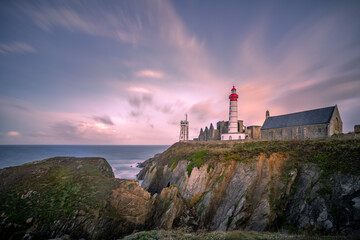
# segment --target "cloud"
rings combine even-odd
[[[110,117],[106,115],[102,115],[104,116],[94,116],[93,119],[98,122],[102,123],[106,125],[114,125],[114,124]]]
[[[213,101],[209,100],[205,101],[202,101],[195,104],[190,107],[189,112],[193,118],[196,118],[197,120],[202,122],[203,124],[219,117],[220,114],[214,111],[214,105]]]
[[[48,32],[52,31],[57,28],[63,28],[73,32],[76,31],[95,36],[101,36],[122,41],[122,42],[136,44],[138,40],[142,27],[142,21],[140,18],[132,19],[121,7],[115,7],[110,10],[103,7],[94,2],[92,3],[84,3],[78,2],[74,4],[71,4],[63,2],[24,2],[15,4],[15,8],[20,11],[21,16],[25,16],[33,22],[38,27]],[[16,12],[15,14],[20,15]]]
[[[74,137],[75,139],[80,138],[79,130],[79,126],[74,123],[65,120],[65,121],[56,122],[56,123],[51,126],[51,129],[54,131],[55,135],[61,136],[61,137],[73,139]]]
[[[142,112],[138,111],[131,111],[130,114],[130,116],[136,118],[142,115]]]
[[[353,70],[359,71],[360,69],[360,57],[358,57],[360,56],[356,57],[352,59],[342,66],[341,65],[340,71],[346,72],[351,71],[355,71]]]
[[[20,133],[16,131],[9,131],[7,134],[7,136],[15,137],[16,136],[20,136]]]
[[[129,97],[128,100],[129,104],[133,107],[138,108],[148,105],[152,105],[153,97],[151,94],[142,94],[142,96],[139,96],[135,95]]]
[[[149,93],[151,92],[147,89],[143,87],[130,87],[126,89],[131,92],[145,93]]]
[[[143,77],[150,78],[160,79],[164,77],[164,74],[162,72],[151,70],[142,70],[135,73],[135,75],[139,77]]]
[[[360,98],[360,91],[359,93],[360,85],[360,73],[356,74],[344,75],[323,80],[313,84],[311,84],[299,89],[296,89],[274,99],[274,104],[280,104],[286,100],[287,106],[297,106],[301,108],[305,108],[308,106],[318,106],[318,107],[334,105],[347,100],[353,99]]]
[[[0,46],[0,54],[4,54],[19,53],[21,54],[26,53],[32,53],[37,51],[31,46],[25,43],[21,42],[13,42],[11,43],[1,43]]]
[[[29,136],[34,137],[40,138],[45,137],[49,137],[51,136],[47,133],[43,131],[37,131],[37,132],[29,134]]]
[[[111,142],[118,138],[118,133],[115,129],[111,128],[110,129],[111,125],[107,125],[99,122],[95,123],[91,123],[82,121],[80,120],[73,119],[69,120],[65,120],[56,122],[51,125],[50,128],[52,135],[72,142],[81,141],[90,143],[99,141],[99,140],[107,142]]]

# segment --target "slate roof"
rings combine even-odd
[[[325,123],[329,123],[336,106],[331,106],[333,107],[329,107],[311,110],[300,112],[283,115],[270,117],[266,119],[261,129],[262,130],[277,128],[297,126],[308,125],[318,124]]]

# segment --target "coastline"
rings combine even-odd
[[[110,164],[117,178],[130,179],[137,179],[136,176],[140,170],[137,167],[138,164],[154,156],[155,155],[164,151],[170,146],[166,145],[0,145],[0,169],[8,167],[13,167],[21,165],[25,163],[51,158],[57,156],[80,157],[98,157],[105,158]]]

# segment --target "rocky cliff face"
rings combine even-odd
[[[282,230],[348,234],[360,228],[360,141],[312,140],[314,141],[289,141],[238,143],[178,143],[152,161],[146,171],[142,187],[153,194],[158,193],[167,186],[177,186],[179,192],[188,206],[194,209],[193,217],[197,220],[199,227],[211,230],[228,230],[241,229],[258,231],[273,230]]]
[[[115,239],[136,231],[162,228],[167,229],[178,228],[192,230],[202,229],[213,230],[295,231],[302,232],[314,232],[324,234],[352,234],[360,228],[360,140],[309,140],[303,141],[236,142],[188,143],[176,143],[165,152],[156,156],[146,163],[140,174],[144,179],[141,188],[136,180],[115,179],[111,168],[104,158],[77,158],[59,157],[0,170],[0,239],[46,239],[64,236],[76,239]]]
[[[136,180],[129,180],[115,179],[111,167],[104,158],[73,158],[59,157],[13,167],[0,169],[0,239],[46,239],[60,237],[79,239],[79,238],[92,239],[116,239],[132,232],[156,227],[171,228],[172,222],[182,211],[183,201],[177,191],[176,187],[164,189],[160,195],[151,196],[150,193],[141,188]]]

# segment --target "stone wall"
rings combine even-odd
[[[214,129],[214,128],[211,122],[209,129],[206,125],[205,130],[204,130],[201,128],[198,139],[198,141],[207,141],[220,140],[220,134],[218,129]]]
[[[356,134],[360,133],[360,125],[355,125],[354,128],[354,133]]]
[[[299,139],[312,138],[310,139],[317,138],[324,138],[329,136],[328,133],[328,129],[327,124],[316,124],[314,125],[309,125],[290,127],[279,128],[275,129],[271,129],[261,130],[261,139],[266,140],[280,140]]]
[[[256,140],[260,139],[260,132],[261,126],[249,126],[246,128],[246,132],[245,132],[248,137],[248,139],[251,139]]]
[[[342,124],[343,124],[337,107],[336,107],[334,112],[330,121],[330,125],[328,129],[328,136],[332,136],[334,134],[338,134],[342,133]]]

